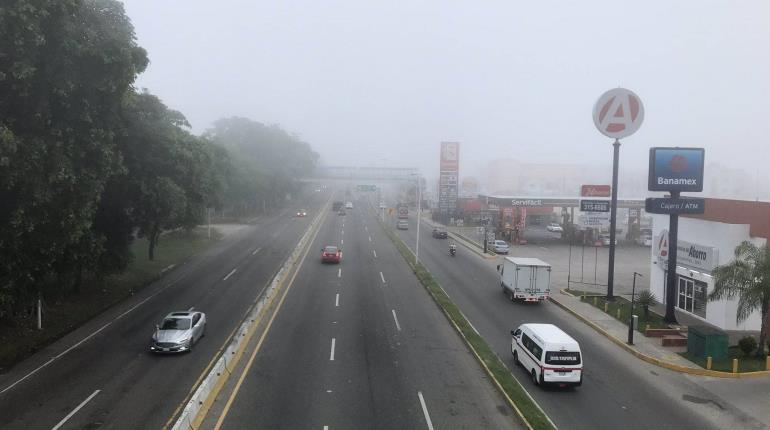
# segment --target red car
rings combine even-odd
[[[342,251],[338,247],[334,246],[327,246],[322,249],[322,254],[321,258],[323,263],[340,263],[342,255]]]

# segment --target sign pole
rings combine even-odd
[[[677,276],[676,272],[677,262],[678,223],[679,214],[673,213],[670,216],[670,220],[668,244],[668,261],[666,285],[666,313],[663,321],[670,324],[678,324],[675,314],[675,303],[677,295]],[[671,198],[679,198],[681,193],[677,191],[671,191]]]
[[[616,228],[617,206],[618,173],[620,141],[616,138],[613,147],[613,175],[611,193],[610,228],[610,242],[608,268],[607,300],[614,300],[614,274],[615,252]]]

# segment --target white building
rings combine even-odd
[[[714,290],[714,280],[711,273],[716,266],[726,264],[733,260],[735,248],[744,241],[749,241],[759,246],[765,245],[770,234],[770,203],[706,199],[706,214],[696,217],[680,216],[679,221],[677,255],[677,298],[675,306],[691,315],[723,330],[760,330],[760,315],[758,310],[739,325],[736,321],[738,299],[709,302],[706,297]],[[650,289],[660,301],[665,303],[666,295],[667,244],[669,221],[668,215],[653,215],[653,245],[651,249]]]

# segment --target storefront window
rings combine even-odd
[[[679,276],[678,283],[678,301],[677,306],[681,309],[694,314],[702,318],[706,318],[707,284],[703,282],[682,276]]]

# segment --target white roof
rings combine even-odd
[[[550,343],[559,343],[563,344],[570,343],[577,343],[574,339],[558,327],[552,324],[528,323],[523,325],[525,326],[544,340]]]
[[[525,266],[551,267],[551,265],[537,258],[519,257],[506,257],[506,260],[510,261],[516,265]]]

